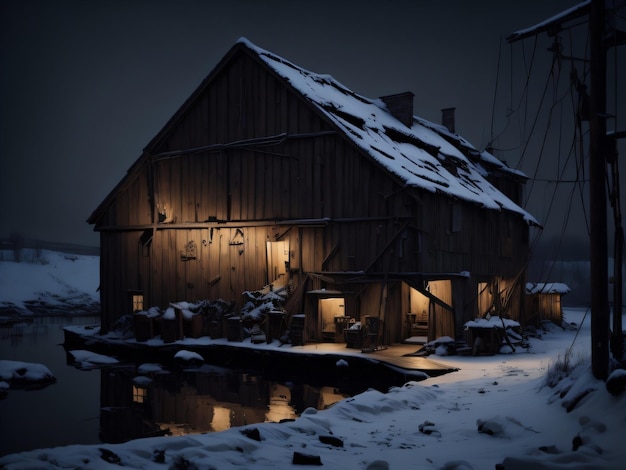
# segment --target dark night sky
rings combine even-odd
[[[415,93],[415,114],[439,123],[441,108],[456,107],[456,130],[481,150],[490,140],[496,79],[500,70],[494,119],[496,131],[502,130],[511,89],[519,100],[520,88],[510,79],[511,57],[528,62],[532,48],[522,44],[508,45],[503,39],[516,30],[534,25],[578,3],[570,0],[480,1],[453,0],[447,1],[362,1],[320,0],[309,2],[279,0],[181,1],[116,0],[106,1],[4,1],[0,7],[1,63],[0,162],[0,239],[14,232],[41,240],[98,245],[98,237],[85,220],[125,173],[151,139],[240,36],[314,72],[330,74],[353,91],[370,98],[410,90]],[[544,35],[536,51],[536,71],[543,86],[551,56],[546,49],[550,42]],[[513,151],[497,155],[515,167],[522,151],[518,141]],[[568,224],[569,235],[585,235],[584,219]],[[520,168],[532,177],[536,164],[525,158]],[[545,206],[528,206],[544,223]],[[546,223],[546,231],[560,232],[562,223]],[[498,140],[497,147],[508,147],[511,143]],[[521,68],[515,69],[518,78],[524,74]],[[516,117],[507,129],[521,122]]]

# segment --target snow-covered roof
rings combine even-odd
[[[391,114],[382,99],[370,99],[356,94],[328,75],[317,74],[304,69],[241,38],[238,42],[246,46],[291,86],[320,110],[359,147],[389,171],[404,181],[407,186],[445,194],[449,196],[477,204],[485,208],[497,210],[505,209],[519,214],[529,223],[539,225],[534,217],[493,186],[487,179],[489,172],[487,168],[495,166],[502,171],[508,171],[519,176],[525,175],[509,168],[487,152],[480,152],[459,136],[448,131],[444,128],[415,116],[410,127],[404,124]],[[471,159],[466,156],[468,151],[476,157]]]
[[[512,33],[507,39],[510,42],[516,41],[545,31],[558,29],[559,25],[566,21],[572,20],[588,13],[589,8],[591,4],[591,0],[586,0],[551,17],[535,25]]]
[[[512,328],[519,327],[520,323],[516,321],[507,318],[503,318],[499,316],[490,316],[485,318],[477,318],[473,320],[466,322],[464,326],[467,328]]]
[[[563,283],[552,282],[548,283],[534,283],[530,282],[526,284],[526,294],[566,294],[570,292],[570,287]]]
[[[420,124],[432,130],[448,140],[452,140],[454,143],[453,145],[463,152],[466,155],[471,155],[474,161],[479,160],[479,166],[485,166],[525,179],[529,178],[522,171],[509,167],[504,163],[486,150],[480,151],[475,148],[471,143],[457,133],[450,131],[445,125],[434,123],[414,115],[414,120]]]

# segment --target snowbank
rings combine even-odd
[[[503,463],[505,469],[619,469],[626,459],[623,433],[626,428],[626,392],[610,393],[604,382],[595,379],[591,372],[588,352],[590,339],[589,320],[582,310],[565,309],[567,320],[580,328],[579,332],[555,327],[530,340],[530,348],[514,354],[476,357],[456,356],[437,357],[437,361],[461,369],[457,372],[394,388],[387,393],[371,390],[342,401],[323,411],[308,409],[299,418],[278,423],[268,422],[209,434],[148,438],[117,444],[79,445],[37,450],[0,457],[0,466],[6,470],[33,468],[48,469],[87,467],[97,469],[125,467],[129,469],[254,468],[287,468],[298,462],[323,465],[326,469],[395,469],[406,468],[483,470]],[[147,371],[160,370],[158,364],[144,364],[134,382],[150,387]],[[623,372],[614,372],[615,382],[623,381]]]
[[[13,261],[12,251],[0,251],[0,315],[20,314],[24,315],[60,313],[65,314],[99,314],[99,256],[73,255],[45,250],[25,250],[22,262]]]
[[[325,411],[307,409],[298,419],[281,423],[264,423],[210,434],[143,439],[115,445],[69,446],[10,455],[0,458],[0,463],[6,470],[32,468],[48,469],[85,467],[105,469],[112,463],[131,469],[196,468],[288,468],[296,460],[320,463],[328,469],[419,468],[452,469],[487,469],[504,462],[504,469],[539,468],[618,469],[626,456],[622,442],[626,411],[626,394],[614,398],[605,390],[602,383],[593,378],[586,361],[574,368],[568,376],[551,388],[541,379],[515,384],[503,377],[502,381],[486,383],[480,379],[452,386],[410,382],[385,394],[372,390],[342,401]],[[567,405],[584,391],[588,391],[568,413]]]

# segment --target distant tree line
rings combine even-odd
[[[563,297],[563,304],[567,306],[589,306],[591,295],[590,286],[591,282],[590,273],[590,247],[588,237],[570,238],[559,240],[557,237],[539,241],[531,250],[527,276],[529,282],[561,282],[567,284],[572,291]],[[613,280],[614,268],[614,260],[609,249],[609,279]],[[608,288],[610,304],[612,302],[614,285],[610,283]]]
[[[69,243],[50,242],[34,239],[30,239],[18,232],[12,232],[8,238],[0,239],[0,250],[12,252],[14,262],[37,262],[42,260],[42,251],[47,250],[79,255],[95,256],[99,256],[99,247],[78,245]]]

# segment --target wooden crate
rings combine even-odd
[[[140,342],[143,342],[154,337],[154,323],[152,318],[147,315],[141,314],[133,314],[133,328],[136,340]]]
[[[161,330],[161,337],[164,343],[170,343],[178,340],[183,339],[183,325],[182,314],[177,310],[174,319],[166,319],[162,317],[160,322]]]
[[[194,338],[198,338],[202,336],[203,332],[203,319],[202,315],[197,314],[191,316],[191,318],[183,320],[183,332],[185,337]]]
[[[290,327],[290,337],[292,346],[297,345],[304,345],[304,336],[305,318],[304,314],[292,315]]]
[[[226,321],[227,328],[226,335],[228,341],[238,342],[242,341],[242,325],[241,318],[237,316],[238,317],[232,316],[234,317],[228,317]]]
[[[352,348],[361,349],[363,345],[363,335],[364,333],[362,329],[344,329],[343,332],[347,348]]]
[[[499,352],[502,345],[502,332],[500,328],[491,328],[469,327],[466,330],[466,340],[468,347],[472,348],[472,355],[494,355]]]

